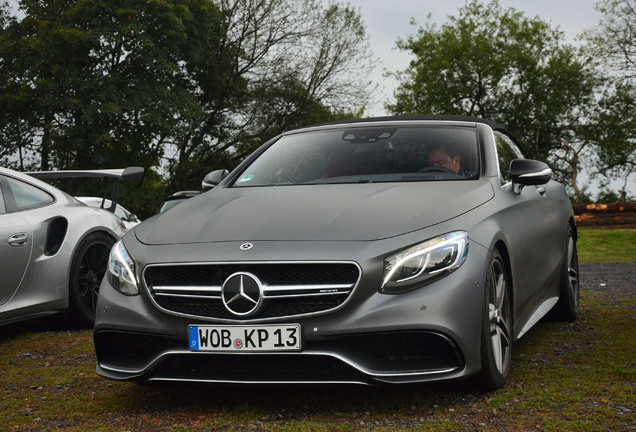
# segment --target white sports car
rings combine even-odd
[[[112,213],[84,205],[66,193],[34,177],[101,177],[112,183],[121,178],[134,181],[143,175],[143,168],[132,167],[123,170],[69,171],[37,172],[28,174],[0,168],[0,262],[2,266],[2,277],[0,281],[0,324],[69,311],[72,319],[76,325],[93,325],[95,314],[95,307],[100,284],[106,269],[108,255],[112,245],[126,232],[122,221]]]
[[[117,203],[115,206],[114,213],[124,224],[126,231],[139,224],[141,221],[136,215],[129,211],[124,207]],[[112,201],[98,197],[74,197],[79,201],[91,207],[101,208],[107,211],[112,205]]]

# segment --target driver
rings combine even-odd
[[[440,144],[429,149],[428,158],[429,166],[446,168],[456,174],[464,175],[461,168],[461,157],[457,151],[452,146],[444,144]]]

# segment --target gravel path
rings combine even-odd
[[[581,282],[582,288],[592,291],[599,291],[609,293],[618,290],[623,293],[634,295],[636,292],[636,263],[618,263],[614,264],[580,264]]]

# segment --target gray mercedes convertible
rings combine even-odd
[[[547,314],[569,322],[577,317],[579,289],[575,220],[569,198],[546,164],[526,158],[520,146],[503,127],[479,118],[426,116],[367,119],[315,126],[287,132],[266,143],[229,174],[225,169],[209,173],[204,182],[216,187],[138,225],[113,247],[98,300],[94,338],[100,375],[117,380],[150,381],[190,381],[216,383],[321,383],[396,384],[471,378],[481,389],[492,390],[504,386],[509,372],[513,344]]]

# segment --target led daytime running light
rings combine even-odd
[[[110,254],[108,262],[109,281],[113,287],[123,294],[130,295],[135,295],[139,293],[135,276],[135,264],[134,262],[124,247],[122,242],[120,239],[113,247]]]
[[[385,264],[385,277],[381,286],[384,287],[388,284],[399,284],[423,277],[430,277],[445,271],[452,271],[461,265],[466,256],[468,243],[468,236],[466,232],[462,231],[458,231],[441,236],[411,247],[388,258]],[[396,272],[400,271],[409,261],[417,260],[419,257],[419,261],[416,266],[412,266],[417,272],[398,280],[393,280],[397,276]],[[435,268],[435,261],[431,262],[436,252],[441,252],[453,260],[439,268]]]

